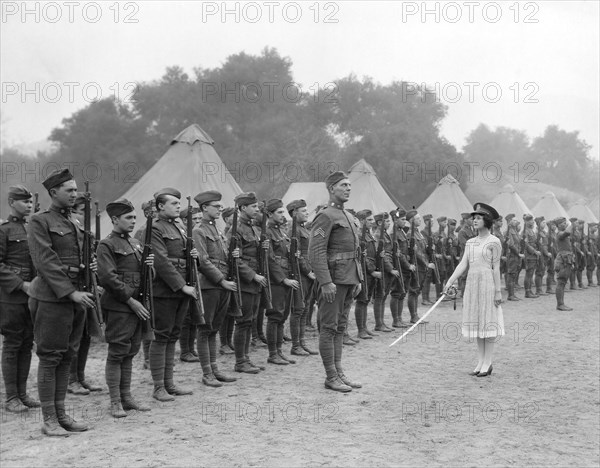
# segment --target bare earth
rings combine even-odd
[[[363,388],[344,395],[326,390],[320,356],[300,357],[297,365],[277,366],[266,364],[267,348],[257,348],[251,359],[268,367],[258,376],[236,374],[238,381],[216,390],[201,385],[200,365],[176,362],[176,383],[195,389],[192,396],[177,397],[176,402],[160,403],[151,398],[152,387],[149,372],[142,370],[141,354],[134,361],[133,395],[153,406],[150,413],[131,414],[123,420],[114,420],[107,414],[108,390],[88,396],[67,396],[67,403],[74,418],[89,421],[92,430],[63,439],[46,438],[40,434],[41,412],[32,410],[25,416],[1,412],[0,462],[2,468],[13,466],[125,466],[462,466],[596,466],[600,463],[599,328],[599,287],[566,294],[566,303],[576,309],[572,312],[556,312],[554,296],[503,304],[507,333],[496,346],[493,376],[479,379],[468,375],[476,363],[476,345],[460,338],[461,303],[454,312],[451,303],[443,303],[430,316],[431,322],[392,348],[387,347],[400,333],[387,333],[353,347],[344,346],[346,375],[363,383]],[[93,381],[104,383],[105,343],[95,343],[91,351],[86,372]],[[220,356],[220,367],[233,375],[233,356]],[[38,357],[34,357],[29,384],[34,396]],[[355,323],[351,312],[351,333],[355,333]],[[316,334],[311,335],[311,344],[316,348]]]

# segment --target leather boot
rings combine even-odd
[[[144,412],[149,411],[152,409],[139,403],[131,396],[131,382],[133,365],[132,362],[134,357],[130,356],[121,361],[121,372],[120,389],[121,403],[124,410],[128,412],[130,410]]]
[[[535,294],[538,296],[546,296],[547,294],[543,292],[542,287],[542,277],[536,276],[535,280],[536,292]]]
[[[392,296],[390,300],[390,308],[393,321],[392,323],[392,327],[395,328],[400,328],[400,323],[398,311],[399,301],[400,300],[396,297]]]
[[[22,403],[18,396],[12,396],[11,398],[6,400],[4,407],[6,411],[13,413],[18,413],[27,412],[29,408]]]
[[[533,293],[534,292],[530,289],[527,289],[526,291],[525,298],[538,298],[539,296]]]
[[[355,346],[356,344],[356,342],[350,338],[350,337],[346,330],[343,335],[343,344],[346,345],[351,346]]]
[[[164,387],[167,392],[171,395],[179,396],[188,395],[192,395],[193,391],[188,389],[177,387],[174,382],[173,375],[175,352],[175,342],[168,342],[166,347],[165,358]]]
[[[153,398],[159,401],[164,402],[173,401],[176,399],[168,393],[163,385],[155,385],[153,393]]]
[[[31,397],[31,396],[27,393],[23,395],[19,395],[19,399],[23,404],[24,405],[29,408],[37,408],[41,406],[40,402]]]
[[[306,322],[304,316],[302,316],[299,324],[300,344],[301,348],[310,355],[318,355],[318,352],[310,348],[306,343],[305,336],[305,332]]]
[[[277,327],[277,352],[279,356],[283,359],[287,361],[291,364],[295,364],[296,362],[295,360],[290,358],[283,353],[282,348],[284,340],[284,323],[279,323]]]
[[[89,429],[88,425],[84,423],[76,421],[66,413],[64,405],[64,401],[55,403],[57,419],[59,424],[65,429],[70,432],[84,432]]]
[[[24,343],[22,348],[19,350],[17,358],[17,390],[20,401],[27,407],[30,408],[40,407],[40,403],[27,394],[27,381],[29,376],[32,354],[30,346]],[[31,345],[32,347],[32,340]]]
[[[269,356],[267,362],[278,365],[287,365],[289,364],[287,360],[285,360],[279,355],[277,347],[278,329],[278,323],[268,320],[267,322],[266,333]]]
[[[1,364],[6,392],[6,401],[5,408],[11,412],[22,412],[27,410],[27,409],[18,398],[18,352],[10,349],[6,349],[6,343],[5,341],[2,352]]]
[[[344,393],[351,392],[352,388],[344,383],[338,376],[331,378],[326,378],[324,385],[326,389],[328,389]]]
[[[125,411],[133,411],[146,412],[151,411],[151,408],[140,403],[130,395],[122,396],[121,401],[122,406]]]
[[[52,437],[66,437],[70,436],[70,433],[58,423],[58,419],[56,414],[56,410],[53,401],[50,406],[43,405],[42,407],[43,423],[41,429],[42,434]]]
[[[219,380],[218,381],[212,372],[208,374],[203,374],[202,381],[204,385],[211,387],[222,387],[223,385]]]
[[[110,400],[110,413],[112,417],[117,418],[127,417],[127,414],[122,407],[120,390],[121,376],[121,363],[116,361],[109,360],[107,359],[105,367],[105,377],[108,388]],[[109,343],[109,353],[111,351]]]
[[[362,388],[362,384],[360,382],[352,381],[347,378],[343,372],[340,373],[338,370],[338,375],[341,381],[346,385],[353,388]]]
[[[557,285],[556,292],[557,306],[557,310],[564,311],[572,311],[573,309],[569,307],[567,307],[564,303],[564,286],[561,282]]]
[[[290,330],[292,337],[292,343],[291,354],[293,355],[306,356],[310,355],[302,348],[300,340],[300,323],[303,317],[296,315],[292,315],[290,318]]]
[[[220,371],[216,362],[212,363],[211,362],[212,371],[213,374],[218,381],[221,382],[229,383],[237,381],[237,378],[227,375]]]

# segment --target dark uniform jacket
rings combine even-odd
[[[537,242],[537,238],[535,233],[533,229],[525,228],[525,233],[523,237],[524,238],[525,254],[525,260],[536,260],[537,258],[536,252],[538,249]]]
[[[259,270],[258,260],[257,256],[260,243],[260,237],[261,233],[260,228],[256,226],[252,219],[248,217],[243,213],[239,213],[237,233],[239,242],[238,243],[240,249],[239,272],[242,292],[256,294],[260,293],[261,287],[254,279]],[[227,234],[229,239],[231,236],[231,229]]]
[[[359,259],[359,243],[360,223],[352,214],[345,211],[342,205],[330,202],[328,206],[322,209],[313,220],[309,246],[309,259],[319,284],[324,285],[329,283],[351,285],[359,284],[362,279],[362,274]]]
[[[458,246],[460,250],[459,254],[461,257],[464,255],[466,243],[468,240],[472,238],[476,235],[471,226],[467,226],[466,223],[460,230],[458,234]]]
[[[81,250],[84,234],[82,226],[71,218],[69,209],[53,206],[46,210],[35,214],[31,218],[28,233],[28,242],[32,260],[38,274],[32,282],[30,293],[31,297],[45,302],[70,302],[68,295],[78,290],[83,273],[80,269],[81,262]]]
[[[403,229],[397,229],[397,240],[399,252],[399,257],[402,271],[406,274],[410,274],[410,263],[408,257],[408,249],[409,245],[406,231]]]
[[[193,236],[195,245],[199,252],[199,268],[201,289],[224,289],[218,284],[223,280],[227,278],[228,270],[226,240],[223,234],[216,226],[215,222],[203,218],[200,222],[193,230]]]
[[[25,219],[21,219],[10,215],[9,219],[3,222],[0,226],[0,302],[6,303],[21,304],[27,303],[28,295],[20,289],[25,281],[30,282],[35,275],[35,272],[29,251]]]
[[[306,277],[312,270],[308,257],[308,251],[309,245],[310,233],[306,226],[306,223],[297,223],[297,230],[298,244],[300,252],[300,256],[299,260],[300,270],[301,274]],[[288,235],[291,239],[292,226],[290,225]]]
[[[137,300],[139,295],[141,261],[143,247],[139,240],[131,237],[126,233],[118,233],[113,231],[104,239],[99,242],[97,249],[98,275],[99,283],[105,290],[101,298],[102,309],[123,312],[135,313],[125,302],[132,297]]]
[[[386,232],[384,232],[383,253],[384,251],[383,264],[385,273],[390,274],[393,269],[393,263],[392,259],[393,249],[392,243],[390,235]],[[377,229],[374,234],[376,245],[376,251],[379,251],[380,229]],[[377,257],[376,259],[376,265],[377,263]]]
[[[170,219],[159,217],[153,221],[152,230],[152,244],[154,256],[154,266],[156,273],[153,284],[153,293],[155,297],[174,298],[181,298],[185,294],[181,290],[186,284],[185,278],[186,274],[186,261],[185,254],[186,232],[182,222],[179,218]]]
[[[278,285],[282,283],[284,279],[289,278],[290,274],[289,253],[290,239],[281,224],[275,223],[271,218],[267,223],[267,235],[271,242],[270,242],[273,255],[269,255],[270,280],[272,284]]]

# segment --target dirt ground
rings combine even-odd
[[[2,468],[14,466],[84,466],[88,467],[209,466],[596,466],[600,463],[599,326],[600,287],[566,293],[566,302],[575,309],[571,312],[556,312],[554,296],[503,304],[507,334],[497,344],[492,377],[478,378],[467,375],[476,364],[476,345],[460,338],[461,303],[454,312],[451,303],[443,303],[430,316],[431,322],[392,348],[388,346],[401,332],[387,333],[352,347],[344,346],[346,375],[363,383],[363,388],[344,395],[323,389],[324,374],[319,356],[299,357],[296,365],[278,366],[266,364],[267,348],[255,349],[252,360],[268,367],[260,375],[233,374],[233,355],[219,357],[220,368],[238,377],[238,381],[218,389],[202,386],[200,365],[177,362],[175,377],[177,384],[195,389],[192,396],[177,397],[176,402],[160,403],[152,399],[150,372],[143,370],[141,354],[134,360],[133,395],[151,405],[153,411],[115,420],[108,415],[108,390],[86,396],[67,395],[67,404],[72,415],[91,424],[91,430],[63,439],[46,438],[40,434],[41,412],[32,410],[25,416],[1,413],[0,462]],[[91,379],[102,384],[106,344],[94,343],[86,371]],[[32,395],[36,395],[37,357],[34,357],[29,383]],[[316,333],[309,338],[316,348]],[[351,333],[356,331],[352,312]]]

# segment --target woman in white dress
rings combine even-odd
[[[475,369],[469,374],[479,377],[491,376],[494,345],[496,338],[505,334],[502,310],[500,305],[502,301],[501,289],[500,264],[502,247],[499,239],[490,232],[494,220],[499,218],[498,212],[492,207],[483,203],[476,203],[471,214],[473,218],[473,227],[479,232],[477,236],[467,241],[462,259],[447,282],[444,291],[448,289],[468,268],[467,280],[463,297],[463,319],[462,332],[464,337],[471,339],[476,338],[478,349],[478,363]]]

